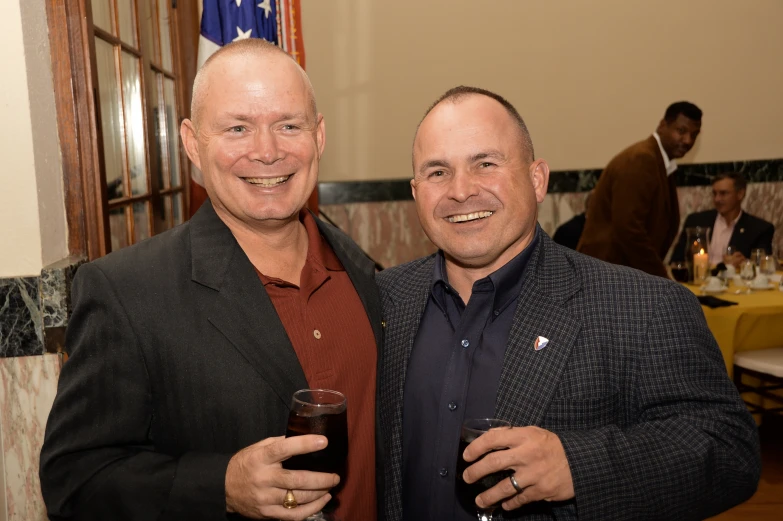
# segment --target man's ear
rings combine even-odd
[[[410,180],[410,184],[414,201],[416,200],[416,182],[415,178],[414,178]]]
[[[198,148],[197,132],[193,123],[190,119],[184,119],[181,124],[180,129],[180,135],[189,159],[193,162],[195,166],[201,170],[200,158]]]
[[[550,171],[547,162],[541,158],[530,164],[529,173],[538,204],[542,203],[547,192],[548,188],[548,183]]]
[[[317,116],[318,123],[316,129],[316,140],[318,151],[318,158],[320,159],[323,153],[325,146],[325,123],[323,115],[319,113]]]

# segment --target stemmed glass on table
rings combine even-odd
[[[751,260],[749,259],[742,262],[740,266],[740,277],[745,283],[747,288],[746,291],[747,294],[752,294],[751,285],[756,273],[755,274],[756,264]]]
[[[327,447],[319,451],[294,456],[283,462],[283,468],[290,470],[303,470],[339,474],[341,487],[345,480],[345,467],[348,450],[347,419],[347,403],[344,395],[336,391],[321,389],[304,389],[294,393],[285,437],[313,434],[324,435],[328,440]],[[338,521],[329,513],[319,512],[307,518],[308,521]]]
[[[492,521],[497,504],[485,509],[479,509],[475,502],[478,495],[493,487],[504,479],[514,474],[514,471],[501,471],[486,476],[471,484],[466,483],[463,478],[463,473],[467,467],[475,463],[484,457],[469,463],[464,460],[462,456],[467,446],[489,430],[499,428],[511,428],[510,423],[504,420],[494,419],[468,419],[462,425],[456,470],[456,493],[459,503],[469,512],[475,510],[478,521]]]

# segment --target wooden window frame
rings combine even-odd
[[[156,197],[182,192],[182,218],[188,217],[190,172],[189,163],[179,146],[181,187],[160,191],[152,181],[150,146],[150,122],[145,110],[144,120],[147,133],[145,144],[149,193],[143,196],[134,196],[108,201],[104,168],[103,145],[97,89],[98,83],[97,70],[94,66],[96,34],[109,43],[118,42],[122,49],[138,57],[140,47],[134,48],[92,24],[91,0],[45,0],[49,33],[57,121],[63,168],[64,194],[68,233],[68,247],[71,255],[94,260],[111,251],[109,211],[124,204],[132,204],[136,201],[149,201],[150,235],[155,234],[152,206]],[[179,118],[189,115],[190,86],[194,77],[199,27],[196,3],[182,1],[178,7],[176,0],[157,0],[167,2],[171,20],[171,45],[173,70],[167,75],[175,80],[175,101]],[[145,62],[142,58],[140,69],[143,103],[146,108]],[[181,32],[178,24],[179,8],[187,10],[188,25]],[[129,174],[127,153],[123,148],[124,182]],[[136,23],[136,43],[141,46],[141,33]],[[137,22],[140,10],[139,2],[149,0],[136,0]],[[192,52],[179,54],[189,48]],[[121,128],[125,139],[125,125]]]

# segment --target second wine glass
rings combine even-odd
[[[456,493],[459,503],[469,512],[476,512],[478,521],[492,521],[496,504],[486,509],[480,509],[475,502],[478,495],[493,487],[505,478],[513,475],[513,471],[501,471],[486,476],[471,484],[466,483],[463,478],[463,473],[467,467],[485,457],[469,463],[464,460],[462,455],[467,446],[489,430],[500,428],[511,428],[511,424],[507,421],[498,419],[467,419],[462,426],[456,470]]]

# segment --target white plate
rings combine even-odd
[[[726,291],[728,289],[725,287],[715,289],[706,287],[707,286],[703,286],[702,285],[701,290],[706,293],[715,295],[716,294],[720,294]]]
[[[778,283],[780,282],[783,275],[779,274],[774,274],[769,276],[769,278],[770,282],[774,283]]]
[[[772,289],[775,285],[769,283],[763,286],[759,286],[751,284],[748,287],[752,290],[760,290],[760,291]]]

